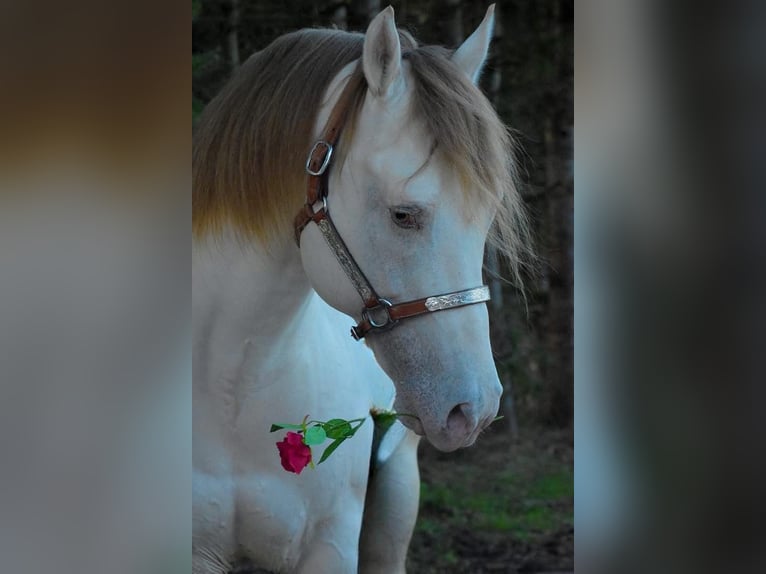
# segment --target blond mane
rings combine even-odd
[[[228,227],[242,240],[265,244],[291,233],[293,217],[304,201],[306,176],[303,165],[311,145],[315,121],[325,93],[332,79],[347,65],[361,57],[364,36],[339,30],[302,30],[282,36],[262,51],[251,56],[220,94],[206,107],[195,132],[193,147],[193,196],[192,227],[195,238],[221,234]],[[409,34],[400,31],[403,58],[408,61],[413,80],[412,118],[423,123],[433,138],[435,148],[455,170],[464,191],[467,206],[482,204],[496,210],[495,224],[488,240],[507,256],[515,284],[522,286],[521,273],[525,263],[532,261],[528,223],[516,183],[515,144],[488,100],[450,60],[451,51],[435,47],[419,47]],[[350,80],[357,83],[357,99],[340,143],[340,160],[353,139],[355,121],[368,88],[358,67]]]

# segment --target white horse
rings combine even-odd
[[[483,249],[491,228],[503,232],[503,247],[514,263],[523,249],[524,219],[513,181],[508,133],[475,83],[486,58],[493,25],[492,6],[480,26],[456,52],[417,45],[410,35],[396,30],[392,8],[385,9],[371,23],[365,35],[325,30],[305,30],[284,36],[251,58],[207,109],[195,134],[193,224],[194,420],[193,487],[193,572],[297,572],[301,573],[404,572],[407,549],[417,515],[419,484],[416,450],[420,434],[444,452],[471,445],[497,413],[501,388],[491,354],[482,275]],[[268,433],[273,422],[367,417],[371,408],[393,408],[409,414],[386,435],[377,454],[372,452],[373,424],[367,422],[324,463],[297,476],[283,471],[275,444],[282,436]],[[349,317],[358,323],[357,335],[367,335],[365,346],[348,336]]]

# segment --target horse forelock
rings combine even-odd
[[[325,94],[332,81],[343,68],[361,57],[364,35],[334,30],[303,30],[280,37],[262,51],[254,54],[206,109],[195,133],[193,151],[193,233],[198,238],[232,228],[240,239],[264,244],[291,234],[292,218],[305,198],[305,158],[312,145],[314,125]],[[451,51],[433,46],[420,47],[407,32],[399,32],[402,49],[412,81],[411,117],[425,127],[436,149],[457,174],[469,213],[473,206],[488,206],[496,212],[495,223],[488,239],[508,258],[514,280],[520,287],[523,266],[533,261],[529,229],[517,184],[514,140],[486,97],[450,59]],[[341,165],[353,140],[356,125],[368,88],[359,65],[348,80],[355,84],[356,95],[337,153],[336,165]]]

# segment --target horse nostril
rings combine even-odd
[[[460,403],[453,408],[450,412],[447,419],[447,430],[451,433],[462,433],[466,434],[472,432],[474,425],[472,421],[471,406],[469,403]]]

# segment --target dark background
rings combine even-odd
[[[540,271],[526,279],[526,305],[514,286],[492,275],[508,276],[489,252],[487,262],[493,290],[491,309],[493,349],[505,391],[501,414],[505,415],[472,449],[444,456],[424,444],[421,450],[422,491],[420,516],[410,554],[410,569],[415,572],[537,572],[572,569],[573,269],[573,2],[560,0],[512,1],[497,2],[495,37],[480,85],[520,143],[521,191],[533,223]],[[192,109],[193,122],[242,61],[283,33],[305,27],[333,27],[361,31],[387,3],[373,0],[332,1],[328,0],[193,0],[192,54]],[[440,44],[454,49],[480,24],[489,3],[457,0],[404,0],[392,2],[398,25],[412,33],[422,44]]]
[[[185,1],[108,3],[91,0],[7,2],[0,25],[4,48],[0,53],[0,270],[1,455],[5,465],[0,496],[4,572],[89,573],[190,572],[191,390],[188,348],[190,196],[189,192],[189,6]],[[765,280],[764,167],[766,3],[758,0],[692,2],[583,0],[576,7],[577,109],[577,356],[576,392],[578,573],[699,573],[766,572],[766,466],[763,461]],[[409,572],[571,572],[572,486],[570,407],[557,411],[556,373],[568,370],[569,331],[546,326],[569,318],[568,308],[570,209],[568,130],[571,125],[571,3],[500,1],[503,37],[494,43],[490,71],[501,63],[499,109],[524,144],[525,196],[535,218],[539,253],[547,262],[539,279],[529,282],[531,305],[527,319],[510,288],[493,326],[503,379],[515,398],[518,434],[496,423],[473,448],[446,455],[422,448],[423,501],[411,552]],[[230,4],[193,2],[193,91],[197,113],[230,72],[227,23]],[[325,2],[243,2],[235,43],[242,58],[283,30],[314,23],[325,25],[342,5]],[[458,5],[436,2],[395,2],[399,23],[426,40],[455,45],[447,27]],[[463,34],[477,24],[484,7],[461,2]],[[498,337],[498,326],[518,325],[513,339]],[[346,18],[370,14],[355,3]]]

